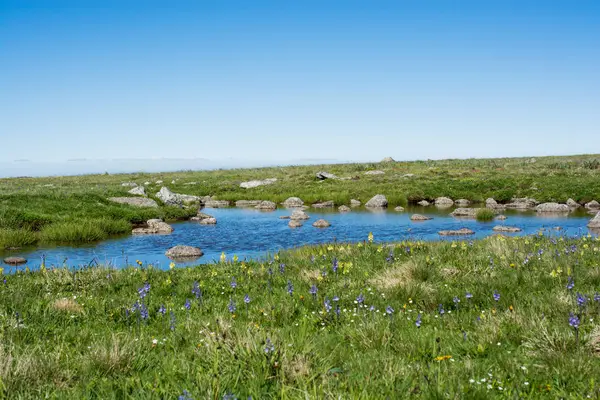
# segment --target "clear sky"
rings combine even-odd
[[[422,0],[400,1],[354,0],[201,1],[21,1],[1,0],[0,5],[0,144],[4,164],[23,159],[38,163],[83,159],[205,158],[212,160],[250,160],[259,164],[303,159],[378,160],[386,156],[402,159],[509,156],[600,152],[600,1]]]

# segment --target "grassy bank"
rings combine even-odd
[[[225,262],[201,267],[160,271],[144,265],[122,270],[92,268],[75,272],[62,269],[6,275],[0,289],[0,393],[10,398],[175,398],[187,391],[193,399],[247,398],[404,398],[597,398],[600,394],[597,378],[600,374],[600,271],[598,261],[600,242],[592,238],[556,239],[537,237],[511,238],[495,237],[473,242],[401,243],[390,248],[367,242],[356,245],[328,245],[282,253],[266,264],[237,262],[230,255]]]
[[[337,205],[348,204],[353,197],[365,202],[377,193],[385,194],[392,206],[447,196],[454,199],[463,198],[477,202],[492,197],[501,202],[506,202],[515,197],[532,197],[542,202],[551,201],[565,202],[570,197],[582,203],[595,199],[600,200],[600,155],[583,156],[503,159],[423,161],[364,164],[319,165],[311,166],[166,173],[76,176],[70,177],[0,179],[0,247],[17,247],[41,240],[67,239],[77,242],[110,235],[113,227],[90,233],[88,229],[79,229],[80,233],[75,232],[74,225],[83,225],[84,221],[113,220],[118,231],[125,231],[123,223],[135,224],[154,217],[170,219],[184,218],[194,213],[171,208],[141,209],[109,203],[106,198],[113,196],[127,196],[128,187],[121,187],[122,182],[150,183],[146,191],[152,195],[165,185],[175,192],[203,196],[209,195],[225,200],[271,200],[279,203],[291,196],[301,197],[306,203],[333,200]],[[244,181],[277,177],[276,184],[250,189],[240,188],[239,184]],[[317,180],[314,174],[319,171],[327,171],[344,178],[358,177],[358,180]],[[364,171],[383,170],[383,175],[365,175]],[[43,233],[44,229],[50,229],[50,233]],[[63,229],[71,231],[62,234]],[[155,184],[160,180],[165,184]]]

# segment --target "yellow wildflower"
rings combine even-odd
[[[374,239],[374,237],[372,232],[369,232],[368,239],[369,243],[372,243]]]
[[[173,270],[174,269],[176,264],[174,262],[170,262],[169,266],[170,270]]]
[[[220,257],[220,262],[223,263],[226,261],[226,257],[225,252],[222,252],[221,256]]]
[[[233,261],[234,263],[238,261],[238,256],[236,255],[233,256]]]
[[[435,358],[435,361],[444,361],[452,358],[452,356],[450,355],[442,355],[444,356],[439,356]]]

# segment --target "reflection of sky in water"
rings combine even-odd
[[[175,231],[169,235],[128,236],[105,241],[88,246],[41,248],[30,251],[13,252],[12,255],[26,256],[30,268],[38,267],[44,254],[48,265],[62,265],[66,257],[68,266],[84,265],[94,262],[110,264],[120,267],[128,263],[133,264],[137,260],[158,265],[162,268],[167,268],[170,261],[164,254],[168,248],[181,244],[200,247],[204,253],[203,257],[187,264],[209,263],[217,260],[223,251],[229,256],[237,255],[240,259],[253,257],[257,258],[281,249],[336,241],[341,242],[356,242],[366,240],[369,232],[373,232],[376,242],[389,242],[409,239],[430,240],[467,240],[484,237],[494,233],[491,229],[497,225],[517,226],[523,230],[519,235],[535,234],[543,229],[545,234],[574,236],[588,233],[586,226],[591,216],[581,211],[567,216],[545,215],[541,218],[532,212],[506,211],[507,220],[482,223],[471,219],[458,219],[449,215],[451,209],[439,210],[434,207],[415,207],[404,213],[391,211],[354,211],[343,214],[333,211],[310,209],[306,210],[311,217],[301,228],[290,229],[287,220],[278,219],[283,215],[291,215],[291,210],[281,209],[271,212],[264,212],[251,209],[206,209],[202,211],[217,217],[217,226],[204,226],[194,222],[174,223]],[[439,238],[438,231],[459,229],[463,226],[477,232],[471,236]],[[331,222],[331,227],[324,229],[315,228],[310,224],[321,217]],[[426,214],[434,218],[430,221],[416,222],[409,221],[412,213]],[[554,228],[559,226],[563,229],[557,232]]]

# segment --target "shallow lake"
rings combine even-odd
[[[229,258],[236,254],[241,261],[245,258],[259,258],[283,249],[305,245],[332,242],[357,242],[366,240],[369,232],[373,232],[376,242],[391,242],[409,239],[418,240],[469,240],[484,237],[493,234],[492,228],[497,225],[517,226],[523,230],[515,235],[535,234],[544,229],[544,234],[575,236],[589,233],[586,226],[591,216],[582,211],[572,213],[567,216],[537,216],[535,212],[506,211],[507,221],[478,222],[473,220],[455,218],[448,214],[454,209],[439,210],[434,207],[409,207],[406,212],[399,213],[392,210],[382,211],[371,211],[360,208],[348,213],[339,213],[334,210],[306,209],[312,219],[305,221],[303,227],[292,229],[288,227],[288,220],[283,220],[278,217],[291,214],[291,210],[284,209],[268,212],[251,209],[230,208],[224,209],[204,209],[203,211],[216,217],[219,224],[212,226],[201,225],[196,222],[173,223],[174,231],[171,235],[141,235],[120,237],[84,246],[71,247],[65,246],[45,247],[2,253],[2,258],[12,254],[26,257],[30,268],[38,268],[44,256],[47,266],[84,266],[92,263],[109,264],[118,267],[134,264],[138,260],[166,269],[171,261],[164,254],[168,248],[181,244],[200,247],[205,255],[194,262],[178,263],[182,265],[216,262],[224,251]],[[475,235],[443,238],[438,235],[438,231],[458,229],[466,227],[476,232]],[[311,223],[322,217],[331,223],[331,227],[323,229],[313,227]],[[414,213],[432,216],[432,220],[420,222],[410,222],[410,216]]]

